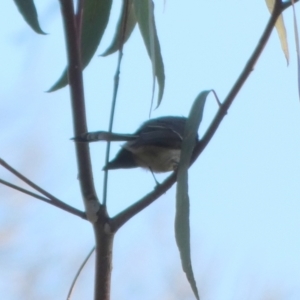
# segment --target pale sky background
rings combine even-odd
[[[292,13],[290,8],[284,14],[290,49],[291,59],[288,68],[275,31],[245,86],[241,90],[213,139],[190,171],[191,226],[192,260],[201,300],[300,300],[300,104],[297,89],[297,75]],[[1,157],[36,183],[62,200],[83,210],[77,179],[77,170],[73,143],[69,140],[73,135],[68,87],[54,93],[45,93],[59,77],[66,63],[65,48],[58,1],[36,1],[41,26],[48,36],[37,35],[26,24],[12,1],[7,1],[0,13],[1,66],[0,71],[0,123]],[[166,87],[162,105],[151,113],[153,117],[168,115],[187,115],[195,97],[203,90],[214,88],[222,101],[237,78],[257,43],[270,15],[263,0],[241,1],[163,1],[156,1],[156,21],[165,65]],[[75,273],[94,243],[92,227],[89,223],[49,205],[0,185],[0,297],[5,300],[28,299],[65,299]],[[175,187],[124,226],[116,235],[113,261],[112,300],[189,300],[194,298],[182,271],[174,237]],[[138,28],[125,46],[114,129],[118,132],[132,132],[148,117],[151,95],[151,67]],[[107,129],[115,68],[117,63],[117,55],[104,58],[96,55],[84,73],[87,111],[89,131]],[[108,209],[112,216],[128,206],[153,189],[154,183],[150,173],[139,169],[110,171]],[[82,273],[72,299],[93,299],[93,257]],[[97,190],[101,198],[105,143],[93,143],[91,149]],[[119,2],[115,0],[109,25],[97,53],[101,54],[110,43],[119,11]],[[214,99],[210,96],[205,109],[200,135],[208,127],[218,108]],[[0,167],[0,178],[17,184],[24,185]],[[120,142],[112,146],[112,156],[119,150]],[[164,174],[158,176],[159,181],[165,178]],[[300,5],[295,5],[298,16]]]

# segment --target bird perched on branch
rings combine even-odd
[[[181,147],[187,118],[183,117],[168,116],[149,120],[142,124],[138,130],[132,134],[121,134],[102,131],[92,132],[86,133],[78,137],[72,138],[78,142],[112,141],[125,141],[126,143],[121,146],[121,150],[117,153],[116,157],[107,164],[102,170],[107,170],[125,168],[134,168],[138,167],[147,168],[156,173],[172,171],[177,168],[180,158]],[[198,139],[197,135],[195,143]]]

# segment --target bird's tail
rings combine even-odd
[[[121,169],[125,169],[138,167],[138,166],[135,160],[133,153],[129,151],[125,148],[122,148],[113,160],[108,163],[107,165],[103,167],[103,170]]]
[[[133,140],[137,138],[137,136],[132,134],[122,134],[114,133],[103,131],[98,131],[94,132],[89,132],[73,138],[71,139],[77,142],[86,142],[105,141],[129,141]]]

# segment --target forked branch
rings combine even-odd
[[[271,34],[277,19],[284,10],[292,5],[291,1],[281,3],[281,0],[277,0],[274,6],[274,8],[266,27],[258,43],[240,75],[222,104],[219,109],[214,119],[201,140],[197,144],[192,159],[193,164],[211,140],[233,102],[236,96],[246,81],[252,71],[266,44]],[[154,189],[154,190],[138,201],[111,219],[112,230],[115,232],[123,225],[134,216],[157,199],[169,189],[176,181],[176,172],[174,172],[159,186]],[[293,1],[298,3],[298,0]]]

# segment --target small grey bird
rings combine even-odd
[[[109,141],[126,141],[126,143],[121,146],[121,150],[117,153],[116,157],[107,164],[102,170],[107,170],[125,168],[134,168],[138,167],[147,168],[156,173],[172,171],[177,168],[180,158],[180,154],[184,131],[187,119],[183,117],[167,116],[149,120],[142,124],[138,130],[132,134],[122,134],[105,132],[105,131],[90,132],[74,138],[75,141],[80,142]],[[198,134],[195,141],[198,141]]]

